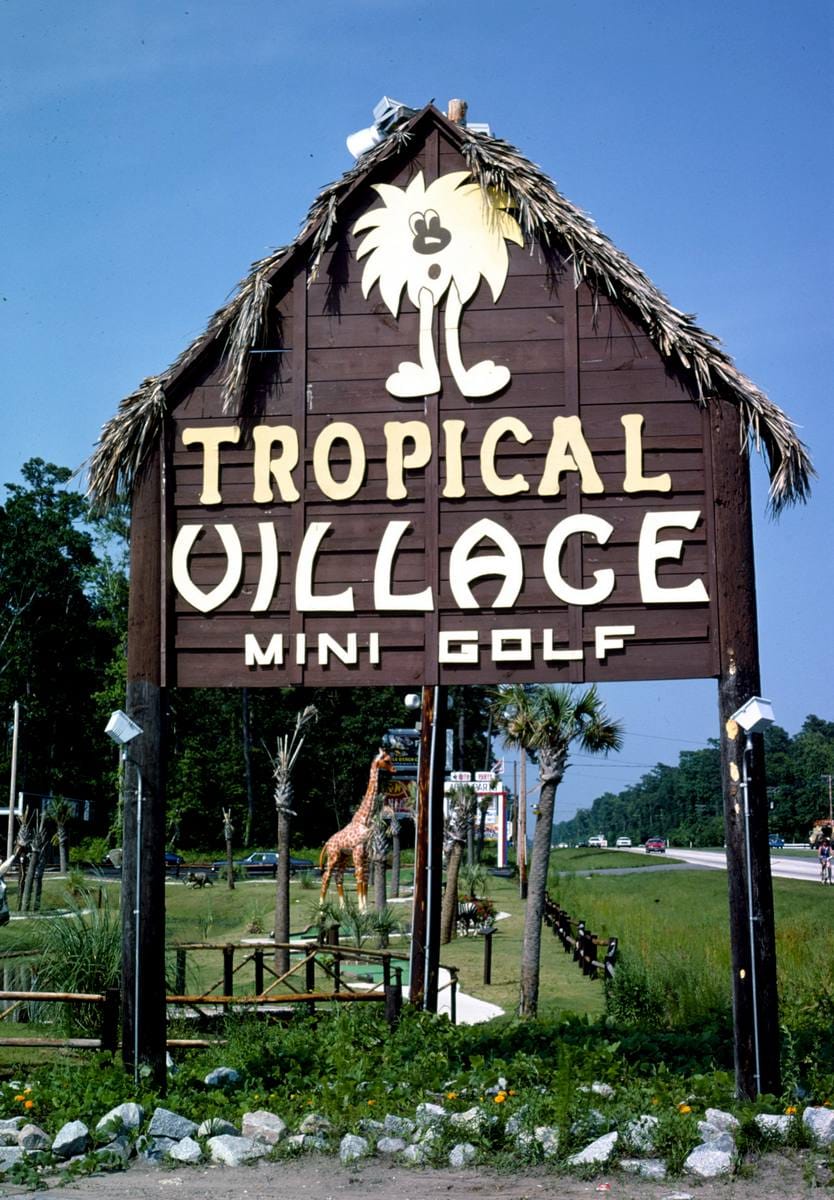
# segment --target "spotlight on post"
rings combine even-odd
[[[747,735],[765,732],[763,731],[775,722],[773,707],[770,701],[761,697],[755,696],[746,701],[737,711],[732,714],[730,719],[735,721]]]
[[[405,707],[412,711],[415,711],[421,708],[422,701],[419,694],[410,693],[405,696],[404,701]]]
[[[121,710],[117,710],[112,713],[104,731],[117,745],[124,746],[143,732],[140,726]]]

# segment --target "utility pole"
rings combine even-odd
[[[17,786],[17,771],[18,749],[20,706],[16,699],[13,708],[13,734],[9,794],[9,805],[7,839],[7,857],[11,857],[14,850],[14,810]]]
[[[821,774],[821,778],[827,780],[828,784],[829,808],[829,822],[834,826],[834,811],[832,808],[832,780],[834,777],[830,774]]]

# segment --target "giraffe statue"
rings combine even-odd
[[[340,905],[344,904],[343,880],[348,857],[352,857],[355,874],[358,904],[361,911],[366,909],[367,887],[366,863],[367,859],[367,843],[372,831],[371,820],[381,788],[378,779],[380,770],[395,773],[395,765],[386,751],[380,748],[371,765],[367,788],[360,804],[348,825],[337,832],[327,841],[320,855],[319,866],[327,859],[323,874],[319,903],[324,904],[331,876],[335,870],[336,884]]]

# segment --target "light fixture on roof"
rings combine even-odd
[[[382,141],[396,124],[414,114],[415,110],[387,96],[383,96],[373,109],[374,123],[370,126],[356,131],[347,137],[346,142],[347,147],[352,156],[357,159]]]

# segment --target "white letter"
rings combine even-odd
[[[380,664],[380,653],[379,632],[371,632],[369,635],[369,660],[370,664],[375,666]]]
[[[438,663],[477,665],[479,660],[478,639],[477,630],[452,632],[439,632]]]
[[[543,661],[581,661],[583,656],[583,649],[556,649],[554,639],[554,633],[553,629],[549,628],[543,630]]]
[[[632,625],[610,626],[599,626],[595,627],[595,655],[597,659],[605,659],[608,650],[619,650],[623,648],[623,636],[634,636],[636,627]]]
[[[298,558],[295,588],[295,602],[297,611],[342,612],[354,612],[353,589],[350,587],[339,593],[327,596],[317,596],[313,594],[312,578],[320,543],[331,526],[331,522],[311,522],[304,536]]]
[[[283,665],[283,656],[284,640],[282,634],[273,634],[265,651],[261,649],[255,634],[245,634],[245,666],[260,666]]]
[[[671,488],[671,477],[667,472],[651,477],[643,476],[643,462],[642,429],[645,418],[640,414],[623,414],[620,419],[625,431],[625,453],[626,469],[624,481],[624,491],[631,493],[642,491],[669,492]]]
[[[318,634],[318,665],[323,666],[328,665],[331,653],[345,665],[355,665],[358,660],[358,640],[356,632],[347,633],[347,645],[343,648],[331,635],[324,633]]]
[[[364,445],[358,430],[352,424],[345,422],[332,422],[321,431],[315,442],[313,456],[313,468],[316,482],[323,494],[332,500],[346,500],[354,496],[361,486],[365,475],[366,462]],[[333,442],[341,439],[347,444],[350,457],[350,465],[346,478],[340,482],[334,479],[331,471],[329,458]]]
[[[177,533],[173,548],[171,569],[174,586],[185,601],[200,612],[206,613],[218,607],[230,598],[240,582],[243,565],[242,549],[236,528],[229,524],[217,524],[215,528],[226,552],[227,564],[225,573],[221,582],[207,592],[203,591],[192,582],[189,567],[189,555],[202,529],[203,525],[183,525]]]
[[[523,583],[523,568],[521,552],[518,544],[509,532],[494,521],[485,518],[470,527],[459,536],[452,548],[449,566],[450,586],[456,603],[460,609],[480,607],[472,593],[470,585],[473,580],[496,575],[503,576],[504,582],[491,608],[511,608],[517,599]],[[502,553],[495,555],[469,556],[483,538],[490,538]]]
[[[390,521],[386,527],[377,556],[374,575],[374,606],[377,611],[433,611],[432,587],[427,587],[419,593],[396,595],[392,594],[391,587],[393,568],[393,561],[404,533],[412,525],[408,520]]]
[[[494,420],[487,429],[481,445],[480,458],[481,476],[488,491],[497,496],[506,496],[528,491],[530,486],[523,475],[519,473],[505,479],[499,476],[495,468],[495,455],[499,441],[506,434],[512,435],[518,443],[524,444],[530,441],[533,436],[528,427],[518,418],[508,416]]]
[[[389,421],[384,424],[384,434],[386,441],[386,455],[387,499],[398,500],[407,498],[407,489],[404,482],[404,473],[406,469],[410,470],[421,469],[427,465],[431,457],[431,438],[429,428],[424,422],[413,420],[409,421]],[[407,439],[413,442],[413,449],[409,454],[404,454],[404,444]]]
[[[187,447],[194,444],[203,445],[203,481],[200,502],[207,505],[221,503],[221,495],[219,487],[220,462],[219,457],[219,445],[224,444],[236,444],[240,438],[240,428],[236,426],[219,426],[215,427],[197,428],[189,427],[182,431],[182,444]]]
[[[662,587],[658,584],[656,574],[656,563],[663,558],[680,560],[684,543],[679,539],[657,542],[657,535],[662,528],[677,527],[693,531],[701,515],[699,510],[682,511],[646,514],[642,523],[639,541],[638,558],[641,598],[644,603],[675,603],[704,602],[710,599],[702,581],[697,579],[681,587]]]
[[[561,575],[560,564],[561,553],[565,542],[571,534],[586,532],[594,535],[599,543],[605,545],[613,531],[613,526],[607,521],[592,514],[578,514],[562,520],[553,528],[546,541],[543,557],[543,570],[546,581],[556,597],[569,604],[590,605],[601,603],[612,593],[615,582],[615,572],[609,568],[594,572],[595,585],[587,588],[576,588],[565,582]]]
[[[261,567],[258,588],[250,610],[254,612],[267,610],[274,595],[279,576],[278,542],[275,527],[272,522],[259,522],[258,527],[260,539]]]
[[[444,456],[446,480],[442,493],[444,498],[462,498],[466,495],[463,477],[462,441],[465,430],[465,421],[457,419],[449,419],[442,422],[444,438]]]
[[[511,661],[529,661],[532,656],[532,642],[531,629],[493,629],[491,637],[491,657],[494,662]]]

